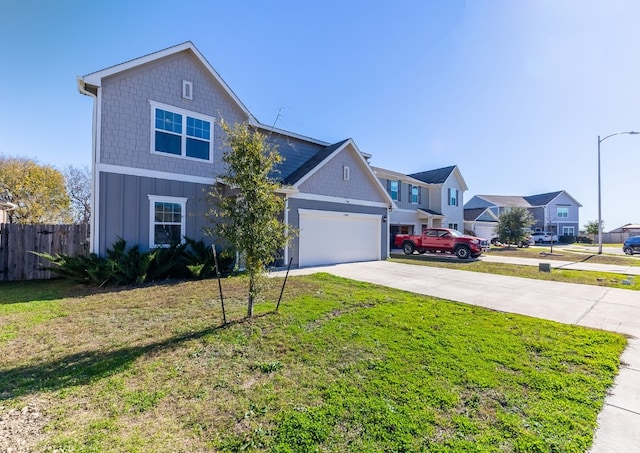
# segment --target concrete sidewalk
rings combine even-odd
[[[626,453],[640,450],[640,332],[640,293],[629,290],[537,280],[457,270],[397,263],[386,261],[375,261],[293,270],[290,275],[310,274],[317,272],[324,272],[343,277],[498,310],[628,334],[632,336],[622,358],[623,365],[612,389],[598,418],[598,426],[591,453]]]

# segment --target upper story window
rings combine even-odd
[[[452,189],[450,188],[447,190],[448,194],[448,205],[453,206],[458,206],[459,204],[459,193],[458,189]]]
[[[410,193],[411,197],[410,200],[412,204],[419,204],[420,202],[420,187],[411,185],[410,188]]]
[[[569,216],[569,207],[557,207],[557,218],[568,218]]]
[[[152,109],[152,120],[151,153],[168,154],[191,159],[212,161],[213,155],[213,145],[212,134],[213,118],[157,103],[151,101]]]
[[[400,200],[399,195],[400,194],[399,187],[399,181],[389,181],[389,190],[392,200],[398,201]]]

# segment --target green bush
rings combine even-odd
[[[95,254],[72,256],[61,254],[52,255],[44,253],[34,253],[48,260],[54,265],[46,268],[64,277],[80,283],[102,286],[107,285],[132,285],[172,278],[208,278],[216,275],[212,246],[206,246],[202,240],[198,241],[186,238],[184,243],[142,252],[137,244],[127,249],[126,240],[119,238],[107,252],[104,258]],[[233,257],[224,252],[217,257],[222,274],[228,274],[233,266]]]
[[[563,235],[559,237],[559,242],[565,244],[570,244],[575,243],[577,239],[576,236],[572,235]]]

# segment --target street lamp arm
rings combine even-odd
[[[601,169],[600,144],[605,140],[613,136],[626,134],[627,135],[635,135],[640,134],[640,132],[634,131],[623,131],[621,132],[617,132],[601,138],[598,135],[598,165],[597,169],[598,173],[598,254],[602,254],[602,219],[601,186]]]
[[[635,135],[640,134],[640,132],[634,131],[624,131],[622,132],[617,132],[604,137],[605,138],[600,139],[600,137],[598,137],[598,142],[600,143],[609,138],[613,136],[626,134],[631,135]]]

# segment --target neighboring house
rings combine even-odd
[[[549,193],[527,196],[511,196],[477,195],[471,198],[464,206],[465,228],[474,231],[478,236],[490,239],[496,236],[495,229],[500,214],[511,207],[524,207],[530,211],[535,220],[532,231],[547,231],[560,236],[576,236],[579,232],[579,208],[583,206],[565,191],[558,191]]]
[[[351,138],[332,144],[288,132],[259,123],[192,43],[188,42],[77,78],[79,91],[94,98],[91,250],[101,255],[120,237],[144,250],[163,246],[184,236],[200,239],[208,222],[204,216],[208,209],[205,194],[224,172],[221,119],[230,124],[246,122],[265,134],[269,142],[276,145],[284,161],[278,168],[283,187],[279,192],[286,202],[282,220],[299,230],[299,235],[284,252],[284,263],[291,257],[295,267],[353,261],[384,259],[388,257],[388,216],[392,200],[374,174],[365,158]]]
[[[457,165],[408,175],[376,167],[371,167],[395,204],[389,218],[390,228],[390,241],[397,234],[420,234],[423,228],[432,227],[447,227],[462,230],[463,224],[463,194],[468,188]]]
[[[628,233],[632,235],[636,235],[640,234],[640,224],[629,223],[608,232],[611,233]]]
[[[10,197],[9,191],[5,189],[0,191],[0,223],[8,223],[9,219],[8,212],[16,208],[18,206],[13,203],[8,201]]]

